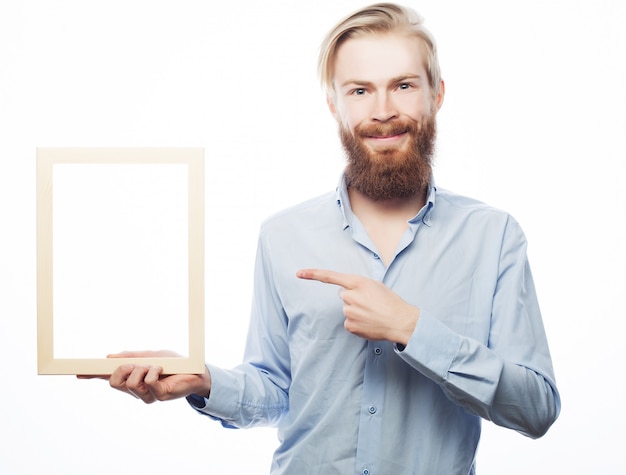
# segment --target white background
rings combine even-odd
[[[317,47],[328,27],[364,2],[331,0],[214,2],[208,1],[77,1],[13,0],[0,5],[0,359],[2,364],[0,426],[3,443],[0,474],[116,474],[149,473],[266,474],[275,442],[274,429],[228,430],[194,413],[181,401],[147,406],[107,387],[103,381],[79,381],[71,376],[36,376],[35,152],[36,146],[200,146],[206,148],[206,345],[208,361],[229,368],[240,361],[247,324],[256,236],[261,221],[273,212],[334,188],[344,160],[315,75]],[[425,1],[413,2],[437,37],[448,94],[439,117],[440,128],[436,178],[439,185],[483,200],[512,213],[524,226],[563,403],[562,415],[546,436],[535,442],[486,422],[478,457],[479,474],[626,474],[624,456],[623,297],[626,285],[624,161],[626,157],[626,2],[618,0]]]

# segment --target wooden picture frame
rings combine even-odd
[[[38,148],[36,168],[37,180],[37,275],[38,374],[110,375],[120,364],[133,363],[163,366],[165,374],[185,373],[196,374],[205,372],[204,353],[204,151],[199,148]],[[137,351],[172,349],[182,356],[146,358],[108,358],[107,355],[129,350]],[[170,336],[176,344],[170,348]],[[96,350],[102,344],[107,350]],[[103,341],[106,337],[116,341]]]

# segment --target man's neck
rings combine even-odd
[[[380,201],[376,201],[369,198],[352,188],[348,188],[348,194],[352,211],[359,219],[376,248],[385,265],[388,266],[394,258],[399,244],[408,227],[408,221],[416,215],[424,205],[426,200],[426,192],[404,199],[395,199]]]

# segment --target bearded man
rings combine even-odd
[[[433,38],[414,11],[391,4],[379,4],[359,10],[338,24],[326,37],[320,53],[320,71],[331,113],[336,118],[348,161],[338,189],[278,214],[262,224],[256,264],[252,314],[243,364],[228,370],[209,365],[203,375],[163,375],[160,367],[122,365],[110,378],[110,385],[148,402],[185,397],[197,411],[230,427],[277,426],[280,443],[272,461],[271,474],[473,475],[482,419],[489,420],[533,438],[542,436],[557,418],[560,407],[548,346],[526,255],[526,240],[517,222],[507,213],[439,188],[434,183],[431,164],[435,140],[435,118],[445,96]],[[146,353],[123,353],[135,357]]]

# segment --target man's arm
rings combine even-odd
[[[410,305],[381,283],[364,277],[314,269],[302,270],[297,273],[298,278],[315,280],[341,286],[340,295],[344,302],[345,328],[360,337],[373,340],[388,340],[397,344],[398,355],[411,366],[438,384],[450,399],[473,413],[531,437],[541,437],[556,419],[560,409],[560,399],[556,389],[547,341],[526,256],[526,241],[516,222],[509,221],[503,237],[497,286],[493,299],[488,343],[484,344],[466,336],[454,332],[436,317]]]
[[[288,409],[288,390],[290,382],[289,353],[287,345],[286,325],[280,300],[275,289],[270,269],[269,251],[260,238],[255,270],[254,293],[251,319],[244,363],[232,369],[224,369],[207,364],[204,375],[187,374],[163,375],[160,367],[144,365],[122,365],[110,376],[96,376],[100,379],[108,379],[112,387],[149,403],[187,397],[189,403],[199,412],[221,422],[225,427],[275,426]],[[176,356],[170,351],[154,352],[127,352],[115,354],[108,357],[135,357]],[[80,376],[81,380],[94,377]]]

